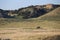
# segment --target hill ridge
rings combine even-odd
[[[35,18],[43,15],[59,7],[60,7],[60,5],[50,4],[46,4],[48,5],[42,5],[30,6],[23,8],[21,8],[17,10],[6,10],[0,9],[0,18],[16,18],[14,17],[19,18],[17,17],[25,19],[31,18]]]

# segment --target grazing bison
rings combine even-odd
[[[36,29],[41,29],[41,27],[39,26],[37,26]]]

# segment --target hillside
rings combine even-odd
[[[55,21],[53,20],[58,21],[60,21],[60,7],[59,7],[54,10],[48,13],[47,13],[44,15],[40,17],[37,17],[43,20],[48,20],[52,21],[50,20]]]

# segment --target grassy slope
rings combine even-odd
[[[60,28],[60,7],[58,8],[57,8],[51,12],[44,15],[38,18],[38,19],[42,20],[46,20],[44,22],[45,24],[43,25],[50,27],[56,28]]]
[[[51,12],[44,15],[38,18],[44,20],[56,21],[60,21],[60,7],[58,8],[57,8]]]
[[[0,25],[0,27],[6,28],[5,27],[18,27],[18,28],[36,28],[38,26],[42,27],[42,28],[49,28],[50,29],[50,28],[60,28],[60,7],[56,9],[49,13],[46,14],[42,16],[35,19],[30,19],[27,21],[26,19],[25,21],[20,21],[20,22],[13,22],[13,21],[12,22],[10,21],[9,23],[7,22],[7,23],[4,22],[5,23],[5,25],[2,24],[2,25]],[[11,22],[11,23],[10,22]]]

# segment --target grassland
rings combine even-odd
[[[59,32],[60,28],[60,7],[56,9],[51,12],[48,13],[42,16],[37,18],[25,19],[15,19],[9,18],[11,19],[7,18],[0,18],[0,38],[5,40],[5,39],[18,40],[44,40],[44,38],[56,35],[60,35],[60,30]],[[40,27],[38,30],[37,27]],[[56,31],[56,29],[57,29],[57,30]]]

